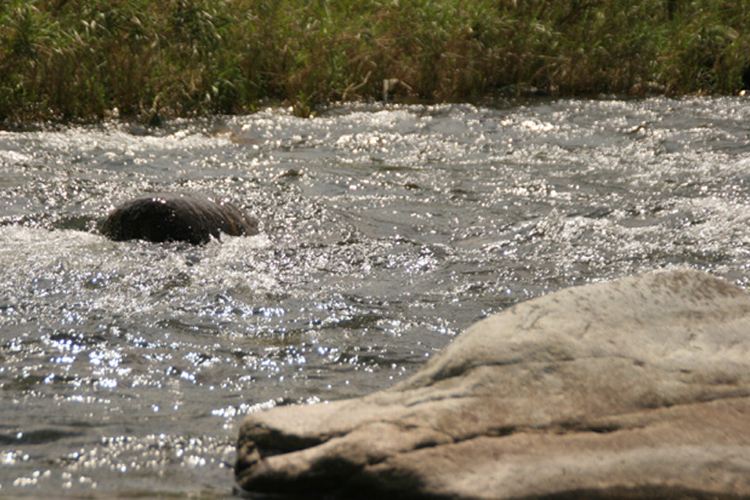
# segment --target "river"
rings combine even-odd
[[[285,108],[265,109],[247,116],[171,121],[156,130],[117,120],[89,126],[46,126],[0,131],[0,498],[235,498],[232,464],[237,427],[246,414],[282,404],[307,404],[367,394],[407,377],[469,325],[514,304],[565,287],[675,267],[701,268],[747,288],[750,242],[750,102],[741,98],[553,99],[491,105],[334,105],[310,119],[296,118]],[[199,191],[234,203],[261,219],[262,234],[251,237],[226,237],[197,248],[179,243],[111,242],[97,234],[97,223],[121,201],[152,191]]]

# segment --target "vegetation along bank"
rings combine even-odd
[[[474,101],[536,90],[555,95],[686,93],[734,94],[750,85],[750,1],[741,0],[163,0],[0,0],[0,122],[27,122],[41,120],[98,120],[113,113],[155,123],[164,117],[250,112],[267,100],[290,103],[303,116],[323,102],[384,98],[384,84],[393,95],[435,101]]]

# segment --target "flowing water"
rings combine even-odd
[[[747,287],[750,254],[750,102],[737,98],[657,99],[641,100],[554,100],[479,107],[469,105],[333,107],[310,119],[299,119],[282,108],[212,121],[175,121],[155,130],[115,121],[103,125],[0,132],[0,498],[232,498],[236,427],[246,414],[281,404],[307,404],[367,394],[407,377],[471,323],[518,302],[565,287],[672,267],[703,269]],[[259,217],[263,234],[245,238],[224,237],[199,248],[177,243],[111,242],[96,234],[97,224],[114,205],[144,192],[199,191],[230,201]]]

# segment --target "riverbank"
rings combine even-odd
[[[750,85],[750,6],[730,0],[667,0],[652,2],[629,0],[552,2],[545,0],[392,0],[314,0],[170,0],[166,2],[85,0],[11,0],[0,6],[0,121],[95,120],[114,114],[157,123],[164,117],[250,112],[267,99],[290,103],[303,116],[323,102],[384,98],[384,93],[436,101],[477,100],[530,92],[556,95],[611,94],[628,95],[702,93],[733,94]]]

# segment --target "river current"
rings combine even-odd
[[[739,98],[704,98],[628,100],[602,98],[589,100],[549,100],[489,105],[333,106],[306,120],[280,107],[249,115],[209,120],[177,120],[154,130],[117,120],[94,126],[48,127],[0,132],[0,498],[233,498],[234,445],[240,421],[249,413],[284,404],[309,404],[367,394],[406,378],[468,326],[513,304],[566,287],[670,268],[703,269],[747,288],[750,259],[750,101]],[[179,243],[111,242],[96,233],[98,224],[112,207],[130,198],[153,191],[198,191],[234,203],[261,219],[260,236],[224,238],[199,247]]]

